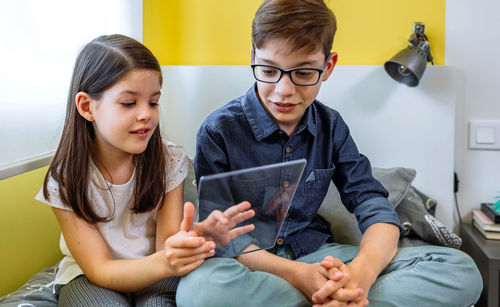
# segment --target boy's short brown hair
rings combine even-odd
[[[292,47],[291,52],[299,50],[304,48],[308,52],[312,52],[321,49],[326,56],[330,53],[333,43],[334,37],[336,30],[336,19],[334,14],[327,6],[323,0],[264,0],[255,15],[252,25],[252,44],[253,48],[260,48],[268,41],[274,39],[282,39],[289,43]]]

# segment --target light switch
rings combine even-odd
[[[495,144],[495,128],[493,127],[477,127],[476,132],[476,143],[479,144]]]
[[[500,120],[496,121],[492,120],[475,120],[469,122],[469,148],[474,149],[481,149],[500,150],[500,140],[497,136],[500,136]]]

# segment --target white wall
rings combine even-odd
[[[0,53],[0,179],[39,167],[47,163],[45,158],[39,166],[36,161],[52,154],[58,144],[63,125],[68,90],[73,67],[78,52],[83,45],[92,39],[103,34],[121,33],[142,41],[142,0],[97,0],[77,1],[55,0],[22,0],[16,1],[0,0],[0,35],[2,39]]]
[[[389,168],[394,167],[406,167],[416,169],[417,175],[412,185],[439,201],[435,217],[451,230],[457,221],[453,204],[453,169],[456,86],[454,69],[444,66],[429,66],[418,88],[411,88],[395,82],[387,75],[382,66],[337,66],[331,78],[323,84],[317,99],[339,111],[349,126],[353,137],[362,153],[368,156],[373,166]],[[188,155],[193,157],[195,153],[195,136],[202,122],[208,114],[229,101],[244,94],[254,82],[250,66],[182,66],[163,66],[164,80],[160,102],[160,115],[162,130],[167,138],[183,148]]]
[[[455,168],[460,181],[458,196],[461,212],[466,221],[470,221],[470,211],[475,208],[479,208],[481,202],[494,202],[500,188],[500,151],[476,150],[468,149],[468,134],[467,123],[471,120],[500,120],[500,78],[498,74],[500,70],[500,19],[498,15],[500,11],[500,2],[496,0],[448,0],[446,4],[446,65],[453,66],[457,72],[460,85],[458,89],[456,132],[455,147]]]

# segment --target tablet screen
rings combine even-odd
[[[254,244],[258,248],[248,249],[243,253],[274,247],[276,241],[306,164],[306,159],[301,159],[222,173],[200,177],[198,185],[198,201],[200,220],[204,220],[213,210],[219,210],[223,212],[230,207],[243,201],[248,201],[256,213],[254,217],[237,225],[236,227],[251,224],[255,224],[255,229],[249,233],[236,238],[225,246],[216,248],[216,256],[225,257],[233,257],[241,254],[250,244]]]

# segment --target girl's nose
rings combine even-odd
[[[146,105],[148,106],[142,107],[140,108],[137,116],[137,120],[140,121],[144,121],[146,122],[150,120],[152,116],[152,111],[149,106],[149,104]]]

